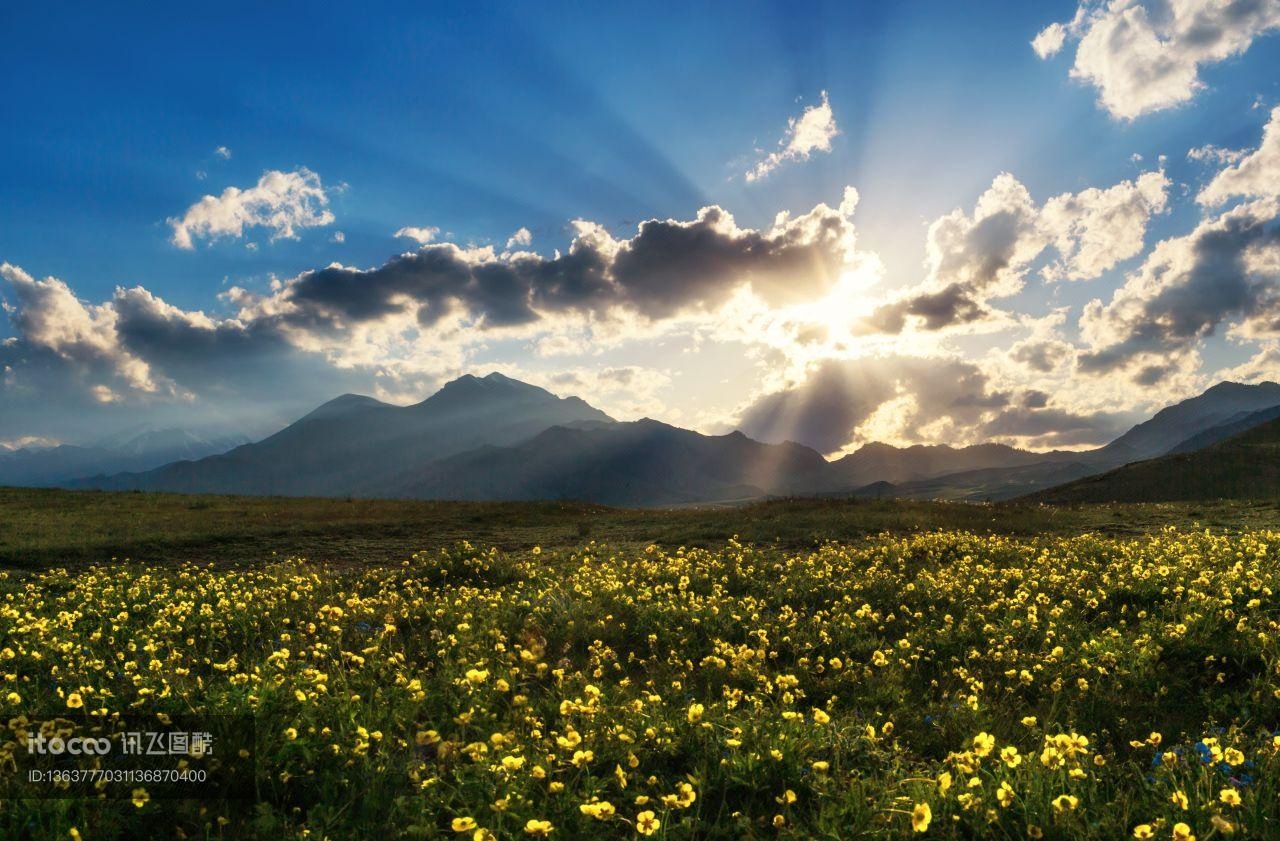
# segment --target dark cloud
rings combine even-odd
[[[1046,406],[1049,399],[1049,395],[1043,391],[1033,390],[1029,390],[1023,394],[1021,402],[1022,406],[1029,409],[1038,409]]]
[[[1097,374],[1134,367],[1140,384],[1158,380],[1155,368],[1171,370],[1206,337],[1214,334],[1224,323],[1241,320],[1240,329],[1247,334],[1262,335],[1280,314],[1280,220],[1280,205],[1274,199],[1247,203],[1203,222],[1190,234],[1161,242],[1106,306],[1096,299],[1087,306],[1081,320],[1082,333],[1091,347],[1079,357],[1078,366],[1085,372]]]
[[[883,305],[875,310],[867,319],[867,323],[875,332],[900,333],[906,326],[907,316],[918,318],[922,329],[934,331],[950,326],[967,324],[983,320],[991,316],[991,312],[975,299],[973,290],[959,284],[950,284],[935,292],[922,292],[908,298]]]
[[[847,219],[840,212],[822,207],[797,220],[785,222],[771,231],[737,230],[731,217],[718,207],[703,209],[694,222],[651,221],[641,224],[638,235],[621,246],[613,263],[612,274],[625,301],[649,317],[665,316],[684,306],[721,300],[730,289],[748,279],[757,293],[773,304],[791,303],[813,297],[814,288],[824,288],[833,283],[844,261],[852,233]]]
[[[1071,345],[1059,340],[1028,340],[1017,344],[1012,348],[1009,355],[1014,360],[1033,370],[1045,373],[1053,371],[1060,363],[1071,355],[1072,351]]]
[[[855,430],[883,403],[894,396],[894,383],[871,365],[858,367],[828,362],[815,370],[804,383],[790,390],[765,395],[750,406],[741,417],[738,427],[748,436],[768,442],[796,441],[825,453],[837,451],[853,439]]]
[[[1007,409],[982,426],[981,431],[985,437],[996,439],[1035,440],[1039,447],[1065,447],[1085,445],[1099,445],[1112,440],[1126,429],[1134,420],[1131,416],[1119,413],[1105,413],[1083,414],[1055,408],[1047,407],[1041,392],[1030,392],[1035,398],[1022,400],[1024,405]]]
[[[464,249],[450,243],[430,244],[369,271],[335,266],[303,274],[263,301],[262,311],[289,325],[324,332],[412,313],[422,327],[431,327],[447,314],[460,313],[473,318],[480,328],[525,325],[557,313],[599,314],[618,309],[653,319],[666,318],[684,309],[717,306],[736,288],[748,283],[764,299],[775,305],[818,297],[832,285],[853,249],[852,201],[836,210],[822,204],[801,217],[783,217],[768,231],[739,228],[729,213],[716,206],[703,208],[692,221],[652,220],[641,224],[632,239],[616,240],[591,223],[577,223],[578,233],[567,252],[547,258],[531,253],[497,254],[485,249]]]
[[[273,326],[265,322],[245,324],[233,319],[216,320],[171,306],[141,287],[118,291],[110,302],[115,315],[115,331],[119,345],[176,381],[194,383],[205,382],[214,371],[227,375],[242,375],[249,366],[287,354],[294,349]]]

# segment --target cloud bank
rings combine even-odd
[[[301,274],[257,294],[235,286],[221,296],[232,312],[220,315],[175,307],[143,287],[118,288],[109,300],[93,304],[79,299],[63,279],[37,278],[9,263],[0,268],[6,310],[15,335],[0,345],[0,386],[10,407],[28,405],[41,390],[56,388],[94,404],[181,402],[234,396],[239,401],[301,388],[304,382],[315,390],[317,372],[335,373],[325,381],[342,382],[351,371],[412,393],[438,377],[458,373],[471,349],[496,336],[548,337],[564,334],[568,324],[662,325],[671,320],[712,312],[740,293],[774,307],[820,295],[834,283],[853,254],[856,192],[848,189],[837,208],[821,204],[801,215],[780,214],[768,228],[742,228],[724,208],[708,205],[689,220],[648,220],[628,238],[616,238],[598,224],[577,220],[568,250],[548,256],[431,242],[368,270],[335,264]]]

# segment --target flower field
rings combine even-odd
[[[159,800],[141,786],[122,798],[8,799],[0,816],[0,836],[8,838],[786,838],[1280,838],[1280,531],[1225,535],[1168,529],[1152,536],[1015,538],[948,531],[876,538],[803,552],[731,542],[716,550],[585,544],[573,551],[505,553],[465,544],[389,566],[331,568],[296,559],[254,568],[118,566],[0,575],[0,768],[11,777],[26,715],[55,714],[74,724],[108,720],[116,713],[252,715],[257,725],[253,800]]]

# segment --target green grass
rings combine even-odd
[[[337,564],[377,564],[402,560],[416,551],[448,546],[462,539],[515,551],[533,546],[570,547],[589,537],[620,545],[653,542],[666,546],[717,546],[735,534],[753,543],[803,549],[827,540],[852,540],[885,531],[902,534],[937,528],[1020,535],[1065,534],[1093,531],[1121,535],[1143,534],[1168,525],[1192,525],[1234,530],[1280,525],[1280,507],[1273,503],[1154,504],[1053,507],[1016,503],[984,505],[949,503],[807,499],[771,501],[741,507],[628,510],[568,502],[524,503],[465,503],[88,492],[0,488],[0,567],[40,568],[55,564],[75,566],[124,559],[160,564],[177,562],[258,563],[289,554]]]

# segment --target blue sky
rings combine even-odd
[[[1188,160],[1188,150],[1209,146],[1246,153],[1259,147],[1272,107],[1280,101],[1280,38],[1265,13],[1247,21],[1214,11],[1216,3],[1089,3],[1058,53],[1042,59],[1030,43],[1047,27],[1078,16],[1076,3],[736,4],[374,4],[341,11],[308,4],[234,4],[196,10],[53,3],[0,9],[0,26],[10,36],[0,58],[5,125],[0,135],[0,259],[35,282],[56,278],[88,312],[118,322],[115,289],[141,286],[171,308],[253,331],[274,288],[331,263],[371,271],[420,246],[396,232],[406,227],[438,228],[427,249],[453,244],[499,252],[519,228],[531,243],[514,245],[548,259],[574,242],[573,220],[591,220],[621,242],[645,219],[691,220],[714,204],[732,214],[739,228],[766,231],[779,212],[839,206],[847,185],[860,196],[851,219],[859,255],[872,255],[881,268],[857,291],[870,309],[953,280],[926,266],[930,224],[958,209],[968,214],[1000,173],[1009,173],[1039,204],[1162,171],[1169,182],[1139,232],[1140,245],[1082,281],[1041,282],[1036,274],[1054,258],[1051,249],[1022,266],[1012,294],[983,295],[986,308],[1018,315],[1020,328],[994,329],[997,318],[820,348],[751,336],[778,326],[776,300],[754,308],[746,337],[725,327],[726,311],[699,297],[692,312],[578,308],[554,316],[536,306],[538,326],[489,331],[474,299],[458,305],[460,322],[423,328],[402,346],[404,324],[359,340],[374,345],[347,356],[330,321],[325,340],[303,335],[296,322],[279,334],[278,353],[240,358],[241,377],[181,365],[115,327],[115,335],[63,342],[18,317],[39,312],[35,286],[1,282],[9,339],[9,410],[0,409],[0,440],[79,438],[100,427],[148,417],[187,424],[194,417],[260,434],[345,389],[407,402],[463,371],[498,368],[562,391],[576,391],[623,418],[646,414],[713,431],[743,425],[765,437],[800,433],[761,421],[760,401],[784,394],[801,401],[791,414],[804,417],[804,390],[825,370],[883,368],[891,356],[940,360],[992,371],[994,355],[1037,333],[1085,357],[1124,338],[1081,339],[1080,316],[1093,298],[1107,303],[1163,239],[1180,238],[1211,216],[1195,196],[1236,159]],[[1009,411],[1039,402],[1029,392],[1056,393],[1028,429],[1052,427],[1044,409],[1072,417],[1072,431],[1003,436],[1026,446],[1081,446],[1103,440],[1129,418],[1259,359],[1248,372],[1256,379],[1272,338],[1251,327],[1249,341],[1226,339],[1232,321],[1258,320],[1259,308],[1235,308],[1190,344],[1166,344],[1087,383],[1079,363],[1022,377],[1011,368],[981,384],[979,397],[1003,394]],[[893,369],[875,387],[847,387],[858,409],[815,436],[842,449],[872,438],[976,441],[1010,427],[997,400],[984,416],[916,403],[909,424],[874,416],[901,410],[925,386]],[[206,227],[188,249],[175,245],[172,221],[205,197],[252,188],[265,173],[309,173],[324,195],[317,216],[281,236],[279,229],[253,224],[231,234]],[[1148,16],[1161,53],[1191,62],[1194,82],[1172,79],[1160,100],[1103,103],[1125,81],[1070,73],[1087,67],[1090,34],[1136,5]],[[745,174],[786,141],[789,121],[825,101],[833,129],[824,147],[782,162],[760,179]],[[1186,58],[1178,14],[1208,14],[1228,55]],[[546,339],[573,336],[574,351],[547,353]],[[1027,326],[1065,306],[1060,325]],[[1179,356],[1158,378],[1150,360]],[[150,376],[120,372],[133,361],[147,365]],[[1252,187],[1231,200],[1268,195]]]

